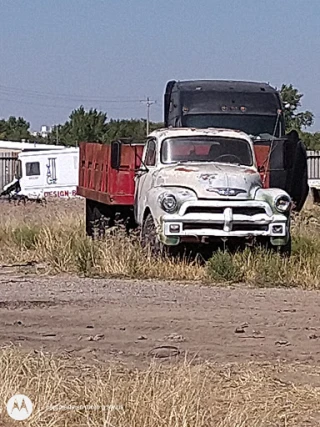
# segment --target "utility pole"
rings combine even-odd
[[[150,109],[151,105],[155,104],[157,102],[149,99],[151,98],[147,97],[146,100],[142,100],[139,102],[145,103],[147,107],[147,127],[146,132],[148,136],[149,133],[150,115]]]

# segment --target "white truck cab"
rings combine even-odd
[[[265,189],[258,171],[252,140],[247,134],[239,131],[211,128],[207,129],[167,128],[152,132],[149,136],[143,152],[141,166],[136,175],[135,212],[135,220],[141,227],[142,240],[154,247],[161,245],[174,246],[184,242],[207,242],[222,239],[254,240],[261,239],[281,251],[290,251],[291,244],[290,231],[291,198],[285,191],[275,188]]]

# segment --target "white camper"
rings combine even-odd
[[[75,197],[78,183],[79,159],[79,148],[67,148],[60,150],[50,150],[34,152],[23,152],[18,155],[18,166],[15,180],[4,187],[3,193],[14,195],[30,199],[63,198]]]

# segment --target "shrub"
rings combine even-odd
[[[209,260],[207,266],[207,272],[210,278],[217,282],[240,282],[243,278],[243,274],[240,266],[236,263],[233,255],[226,251],[217,250],[219,251],[215,252]]]
[[[22,225],[15,228],[12,231],[12,238],[13,242],[22,248],[29,249],[33,249],[36,247],[40,232],[40,230],[38,227],[30,225]]]

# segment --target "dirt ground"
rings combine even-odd
[[[320,319],[319,315],[320,293],[311,291],[272,289],[249,289],[241,287],[225,288],[200,286],[195,284],[178,284],[149,281],[99,280],[70,277],[34,277],[10,274],[3,268],[0,275],[0,345],[18,345],[27,350],[44,351],[68,357],[76,356],[93,361],[119,361],[133,366],[144,367],[154,358],[161,361],[191,359],[195,362],[206,360],[213,362],[268,361],[295,361],[316,364],[320,361]]]

